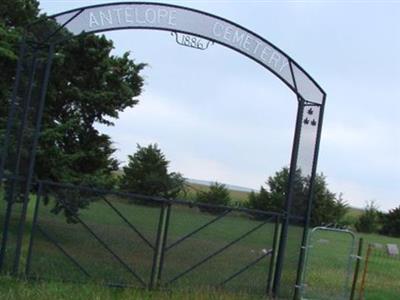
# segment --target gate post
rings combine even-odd
[[[164,260],[165,249],[167,238],[169,223],[171,204],[169,203],[162,203],[157,233],[156,243],[154,251],[153,262],[150,281],[149,288],[153,289],[157,288],[160,282],[161,278]]]
[[[300,299],[302,290],[303,289],[302,282],[305,263],[305,260],[307,249],[308,234],[311,221],[311,217],[313,205],[314,189],[315,185],[315,181],[319,151],[322,129],[323,120],[325,105],[325,100],[326,96],[323,97],[323,102],[320,108],[318,122],[318,126],[316,138],[316,142],[314,150],[313,157],[312,167],[310,179],[310,185],[306,201],[307,201],[307,205],[305,215],[305,224],[304,222],[302,241],[299,258],[298,267],[296,278],[296,283],[294,299]]]
[[[268,296],[272,296],[271,290],[272,288],[272,283],[273,277],[275,270],[275,263],[276,257],[279,238],[280,222],[280,216],[275,216],[273,240],[271,257],[270,258],[268,274],[267,281],[267,286],[266,293]]]
[[[279,295],[280,284],[286,250],[286,247],[288,235],[288,230],[290,225],[291,213],[294,195],[293,194],[293,187],[297,169],[297,162],[299,149],[299,145],[301,133],[302,123],[304,104],[304,99],[299,98],[297,114],[296,121],[296,125],[294,137],[288,182],[288,185],[286,191],[286,196],[284,212],[282,223],[282,228],[279,243],[278,254],[276,264],[276,269],[273,284],[272,292],[274,297],[278,297]]]
[[[15,116],[16,112],[18,91],[21,79],[21,74],[23,71],[23,63],[27,48],[26,41],[22,40],[20,43],[19,55],[16,72],[16,77],[13,88],[6,128],[6,132],[4,137],[0,165],[0,187],[3,183],[4,171],[9,149],[8,149],[10,141],[11,131],[15,121]],[[0,271],[2,271],[4,263],[8,240],[9,226],[14,198],[14,191],[13,191],[17,178],[17,174],[19,167],[17,160],[12,168],[14,172],[14,177],[10,179],[11,189],[6,188],[5,191],[6,210],[4,218],[3,229],[0,252]],[[23,134],[19,132],[24,131],[24,128],[19,128],[18,136]],[[28,76],[31,77],[34,72],[34,67],[32,64],[31,74]],[[26,106],[24,102],[19,104],[22,105]],[[27,101],[26,97],[24,97],[25,101]],[[17,145],[17,153],[19,148]],[[19,125],[22,127],[22,124]]]
[[[0,165],[0,185],[2,184],[3,180],[5,164],[8,154],[8,145],[9,147],[11,129],[15,121],[16,101],[17,96],[20,82],[22,69],[23,69],[22,64],[26,51],[26,43],[24,39],[20,43],[19,55],[17,63],[15,82],[14,82],[12,94],[9,109],[6,127],[6,131],[3,142]]]
[[[42,182],[39,182],[38,185],[37,190],[36,201],[33,216],[32,226],[30,236],[27,258],[25,268],[25,276],[28,277],[30,272],[31,262],[33,247],[34,238],[36,233],[36,228],[37,222],[40,203],[42,200],[43,186]]]
[[[14,259],[13,268],[13,273],[17,274],[19,270],[19,266],[22,247],[22,242],[24,233],[27,209],[29,200],[29,196],[32,183],[35,164],[36,154],[41,127],[43,112],[44,109],[48,83],[50,75],[54,51],[54,45],[50,44],[48,48],[48,53],[45,71],[43,79],[40,90],[39,103],[36,119],[33,138],[32,145],[30,152],[29,160],[28,173],[25,179],[24,188],[24,194],[22,210],[20,216],[18,227],[15,255]]]

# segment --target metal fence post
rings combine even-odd
[[[324,95],[322,104],[319,108],[318,128],[317,130],[316,141],[313,155],[313,159],[311,175],[310,180],[310,185],[307,198],[307,205],[305,215],[305,222],[303,230],[302,241],[298,264],[298,268],[296,278],[296,286],[294,298],[300,300],[303,289],[302,283],[305,264],[305,258],[307,250],[308,233],[311,221],[311,215],[313,207],[314,190],[316,173],[319,150],[322,130],[323,118],[325,106],[326,95]]]
[[[365,287],[366,279],[368,271],[368,267],[369,259],[371,255],[372,250],[372,246],[373,245],[369,244],[367,250],[364,267],[362,279],[360,287],[359,298],[361,300],[364,298]]]
[[[269,264],[268,276],[267,281],[267,285],[266,294],[272,297],[271,293],[272,285],[272,281],[275,269],[275,263],[277,251],[278,240],[279,236],[280,222],[280,217],[276,215],[275,219],[274,230],[273,238],[272,251]]]
[[[10,189],[7,189],[6,196],[7,205],[4,219],[3,232],[0,253],[0,272],[3,267],[8,240],[9,226],[14,201],[14,197],[20,165],[23,137],[28,116],[28,110],[30,105],[34,79],[37,65],[37,52],[34,51],[33,56],[28,74],[28,86],[23,97],[23,101],[19,105],[22,109],[21,122],[17,131],[16,142],[15,158],[13,161],[12,171],[15,178],[10,179]],[[13,125],[16,113],[18,90],[21,79],[21,74],[23,71],[23,64],[22,64],[26,50],[26,43],[22,41],[17,67],[17,71],[16,76],[7,124],[6,134],[5,134],[1,160],[0,173],[1,185],[4,174],[5,162],[7,160],[8,152],[8,146],[10,142],[11,129]]]
[[[164,255],[165,247],[166,236],[167,222],[166,222],[169,217],[170,205],[163,202],[160,213],[157,233],[156,244],[154,251],[152,268],[150,281],[149,288],[154,290],[158,285],[160,277],[161,279],[161,274]]]
[[[41,182],[39,182],[38,185],[37,195],[36,200],[33,218],[31,232],[29,244],[28,249],[27,259],[25,269],[25,276],[29,276],[32,255],[34,236],[35,234],[37,221],[39,208],[42,194],[43,187]]]
[[[159,285],[161,283],[163,267],[164,265],[164,258],[166,249],[168,234],[170,219],[171,205],[172,204],[168,203],[167,209],[165,222],[163,236],[161,248],[161,253],[160,257],[159,270],[157,276],[157,285]]]
[[[18,226],[18,232],[17,237],[15,254],[13,268],[13,273],[16,274],[18,273],[24,232],[26,217],[27,208],[29,200],[29,196],[32,182],[35,165],[37,148],[41,127],[42,119],[46,96],[48,83],[50,75],[54,51],[54,45],[49,45],[47,61],[44,75],[43,80],[41,85],[39,102],[35,125],[34,133],[31,151],[29,161],[28,173],[26,178],[24,196],[22,209]]]
[[[20,84],[21,75],[23,68],[23,62],[26,50],[26,44],[25,40],[20,41],[19,57],[17,62],[17,66],[15,79],[9,109],[7,121],[6,130],[2,143],[3,143],[2,147],[2,151],[0,163],[0,185],[2,184],[4,175],[5,161],[7,160],[9,143],[10,143],[11,129],[15,122],[16,105],[19,86]]]
[[[297,164],[302,124],[304,105],[304,100],[300,98],[299,100],[296,121],[296,126],[294,136],[293,147],[291,157],[290,168],[287,188],[286,189],[287,192],[285,201],[284,214],[282,222],[282,228],[280,236],[278,253],[276,263],[276,270],[274,276],[273,286],[272,290],[274,297],[278,297],[279,295],[281,280],[285,258],[288,235],[291,217],[291,209],[292,209],[294,194],[293,187],[297,169]]]
[[[363,239],[364,238],[360,238],[359,241],[357,254],[356,259],[357,260],[356,263],[355,270],[353,278],[352,288],[351,289],[350,300],[354,300],[356,287],[357,285],[358,278],[359,272],[360,264],[362,257]]]

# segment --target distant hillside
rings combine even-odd
[[[195,200],[196,196],[196,193],[200,191],[207,191],[212,182],[205,181],[201,181],[201,180],[195,182],[192,180],[187,180],[185,191],[178,197],[191,201]],[[242,203],[247,201],[248,199],[248,195],[252,190],[241,187],[237,187],[231,188],[232,186],[228,185],[226,185],[227,189],[228,189],[233,203]],[[237,188],[241,188],[243,190],[238,190]]]
[[[224,184],[229,190],[245,192],[249,193],[256,190],[249,188],[235,185],[225,184],[224,182]],[[190,183],[207,186],[209,186],[215,182],[213,181],[200,180],[196,179],[186,178],[187,182]]]

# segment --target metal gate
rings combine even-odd
[[[25,232],[20,254],[20,262],[24,268],[21,273],[30,278],[82,282],[93,282],[114,286],[131,286],[154,289],[160,286],[167,287],[211,287],[258,294],[266,294],[271,292],[281,216],[280,214],[247,209],[194,203],[180,200],[171,200],[167,199],[46,181],[38,181],[34,186],[35,197],[31,196],[26,218],[29,230]],[[16,228],[11,221],[9,243],[3,249],[9,255],[1,258],[7,262],[5,268],[12,270],[12,262],[15,250]],[[76,209],[75,204],[87,201],[87,208]]]
[[[355,254],[356,240],[354,233],[346,229],[333,228],[329,227],[315,227],[310,231],[306,248],[306,258],[304,271],[302,276],[301,293],[302,299],[316,299],[320,300],[327,299],[349,299],[351,290],[351,281],[356,258]]]

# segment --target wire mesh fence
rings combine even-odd
[[[258,294],[265,294],[271,289],[276,246],[279,233],[280,215],[255,210],[198,204],[177,200],[172,200],[78,186],[48,182],[39,182],[35,195],[32,194],[27,216],[28,224],[21,254],[21,265],[25,266],[25,274],[30,278],[82,282],[90,281],[113,286],[129,286],[151,288],[159,286],[168,287],[212,287]],[[14,253],[12,242],[7,249],[7,253]],[[11,233],[17,225],[10,223]]]
[[[375,299],[396,300],[400,298],[400,254],[389,253],[387,245],[376,243],[373,244],[369,244],[365,254],[364,266],[359,285],[358,299],[362,300],[364,299],[371,300]],[[393,244],[398,248],[400,245]]]
[[[356,261],[356,242],[354,234],[347,230],[325,227],[316,227],[310,232],[307,247],[307,257],[305,271],[303,275],[302,294],[302,299],[349,299],[351,291],[351,284],[353,277],[354,268]]]

